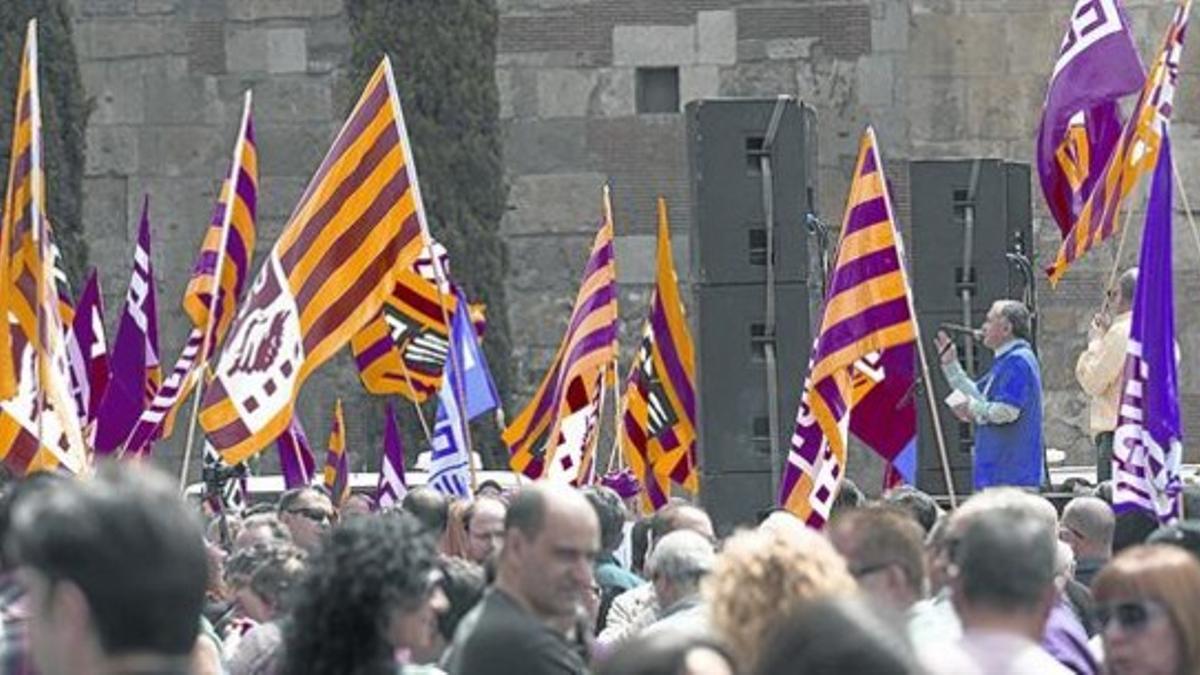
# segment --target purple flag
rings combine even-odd
[[[396,422],[392,404],[388,402],[386,413],[384,448],[376,497],[376,501],[380,508],[384,508],[399,505],[408,491],[404,463],[404,452],[399,431]]]
[[[97,271],[93,269],[77,303],[72,329],[83,363],[83,372],[85,376],[81,382],[81,390],[84,394],[84,408],[86,412],[86,423],[93,423],[106,389],[109,377],[108,349],[104,331],[103,304]]]
[[[1117,101],[1123,96],[1137,91],[1143,86],[1145,75],[1121,0],[1076,0],[1048,87],[1036,146],[1037,164],[1041,185],[1050,210],[1064,237],[1071,229],[1120,138],[1122,127]]]
[[[1172,271],[1172,168],[1170,143],[1164,135],[1147,210],[1125,368],[1125,382],[1113,447],[1114,509],[1119,512],[1141,509],[1166,522],[1178,518],[1181,489],[1182,428],[1179,407]]]
[[[110,454],[122,446],[143,410],[156,391],[161,377],[159,368],[156,308],[153,270],[151,260],[150,229],[148,214],[148,195],[144,200],[132,273],[111,357],[108,387],[98,409],[94,446],[97,454]]]
[[[286,489],[290,489],[311,485],[315,471],[315,461],[310,446],[298,417],[293,416],[288,428],[278,437],[276,443],[279,454],[281,470],[283,475]]]

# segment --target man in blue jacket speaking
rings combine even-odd
[[[993,304],[980,331],[983,345],[995,353],[990,370],[977,381],[970,380],[959,363],[956,347],[945,332],[939,331],[936,340],[944,375],[955,392],[947,401],[958,419],[975,425],[974,462],[974,490],[997,485],[1040,487],[1044,473],[1042,389],[1039,364],[1030,344],[1030,313],[1023,303],[1012,300],[1000,300]]]

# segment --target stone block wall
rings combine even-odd
[[[527,401],[557,345],[600,212],[600,185],[613,185],[624,344],[633,345],[653,279],[654,199],[660,193],[669,200],[677,266],[687,284],[690,212],[683,114],[637,114],[636,68],[677,66],[681,104],[703,97],[796,95],[816,108],[818,117],[818,211],[827,222],[839,223],[860,132],[868,122],[876,126],[886,161],[981,156],[1030,162],[1041,100],[1071,3],[1058,0],[498,0],[501,18],[497,69],[510,207],[503,222],[513,267],[507,290],[517,366],[515,401]],[[164,361],[172,362],[188,326],[176,308],[233,141],[242,91],[253,86],[262,172],[259,255],[268,250],[342,119],[350,39],[341,0],[75,0],[77,37],[87,93],[95,102],[88,138],[85,221],[112,325],[127,283],[130,246],[143,191],[151,193]],[[1068,451],[1070,463],[1089,463],[1085,400],[1074,383],[1073,364],[1115,253],[1114,243],[1077,265],[1057,290],[1039,287],[1049,444]],[[302,398],[302,414],[319,447],[324,438],[334,391],[342,391],[350,410],[382,411],[381,404],[362,395],[349,360],[340,357],[317,374]],[[1188,191],[1199,199],[1200,95],[1190,81],[1200,49],[1188,48],[1172,140]],[[1185,357],[1182,374],[1187,429],[1200,429],[1200,375],[1188,359],[1198,310],[1181,301],[1178,320]],[[1167,2],[1127,0],[1143,54],[1151,53],[1171,13]],[[1196,291],[1200,248],[1180,218],[1176,234],[1177,285],[1180,299]],[[1033,186],[1039,262],[1052,258],[1059,239]],[[349,424],[352,447],[377,445],[379,424]],[[1141,227],[1137,213],[1121,259],[1136,261]],[[854,454],[850,473],[876,481],[870,458]],[[164,463],[175,464],[179,438],[163,445]]]

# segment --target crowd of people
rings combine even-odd
[[[1114,514],[1103,491],[1075,496],[1060,512],[1045,497],[1014,487],[988,487],[947,513],[930,496],[908,486],[871,501],[846,480],[824,532],[809,529],[785,510],[765,512],[757,523],[720,536],[702,506],[676,499],[653,515],[638,517],[635,494],[622,495],[603,484],[580,489],[542,482],[506,492],[493,483],[481,485],[471,501],[453,501],[427,487],[415,487],[396,508],[381,510],[366,495],[355,495],[338,509],[320,487],[303,487],[237,513],[212,511],[183,499],[170,481],[147,467],[108,465],[83,481],[42,473],[9,485],[0,503],[0,672],[59,674],[111,673],[216,674],[382,673],[698,675],[812,673],[972,673],[1184,674],[1200,670],[1200,524],[1188,521],[1159,529],[1136,513]]]

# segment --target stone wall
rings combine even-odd
[[[887,160],[988,156],[1029,162],[1044,88],[1071,3],[1052,0],[499,0],[502,19],[496,79],[500,89],[510,207],[503,224],[513,265],[508,289],[517,367],[517,401],[526,401],[558,344],[599,214],[600,185],[613,185],[624,343],[630,346],[645,309],[653,273],[654,196],[664,194],[670,203],[677,263],[686,283],[690,210],[682,114],[636,114],[636,67],[678,66],[681,101],[717,96],[795,95],[817,108],[819,128],[819,211],[827,222],[839,222],[859,134],[866,123],[875,125]],[[85,214],[94,265],[101,267],[111,325],[126,287],[131,240],[143,191],[151,193],[164,360],[171,363],[187,328],[177,304],[232,143],[243,89],[253,86],[262,171],[259,256],[270,246],[342,118],[349,39],[341,0],[76,0],[77,34],[86,90],[97,104],[89,127]],[[1071,464],[1089,462],[1085,401],[1073,382],[1073,363],[1114,254],[1103,249],[1075,267],[1058,290],[1040,287],[1049,445],[1069,451]],[[369,419],[349,422],[352,448],[374,445],[382,405],[363,396],[344,357],[321,371],[302,397],[302,413],[319,447],[335,390]],[[1190,192],[1197,194],[1199,95],[1188,79],[1200,50],[1187,49],[1174,136],[1176,155]],[[1171,13],[1166,2],[1127,0],[1144,54],[1150,53]],[[1185,227],[1176,231],[1179,297],[1195,292],[1200,254]],[[1200,428],[1200,373],[1185,359],[1182,374],[1188,428]],[[1058,237],[1034,186],[1039,260],[1052,258]],[[1183,302],[1178,321],[1185,354],[1198,353],[1197,310]],[[1141,222],[1135,217],[1123,258],[1136,261]],[[850,472],[873,471],[870,460],[854,456]],[[165,445],[165,455],[179,452],[179,438]]]

